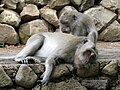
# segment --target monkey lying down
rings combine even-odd
[[[27,64],[28,63],[32,62],[30,61],[34,62],[38,61],[45,62],[45,71],[43,79],[41,80],[42,84],[47,84],[49,82],[50,76],[54,67],[58,62],[60,63],[62,62],[67,63],[71,63],[77,65],[75,66],[79,66],[88,62],[92,62],[92,61],[96,60],[97,54],[95,50],[95,44],[85,37],[81,36],[79,37],[68,34],[56,32],[54,33],[46,32],[48,33],[42,33],[36,34],[30,37],[27,42],[25,47],[16,55],[15,60],[15,61]]]

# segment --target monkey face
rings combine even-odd
[[[66,24],[62,24],[61,22],[60,26],[60,30],[64,33],[70,33],[71,32],[70,27]]]
[[[73,24],[76,20],[76,15],[75,17],[74,13],[70,12],[66,12],[61,15],[59,20],[60,24],[60,30],[65,33],[71,33],[71,30],[73,29],[71,29],[73,25]]]
[[[61,18],[59,26],[60,26],[60,30],[64,33],[70,33],[71,32],[70,27],[69,21],[62,18]]]
[[[95,47],[95,45],[92,41],[88,40],[83,43],[79,45],[78,46],[78,47],[75,54],[74,60],[74,64],[78,67],[81,65],[88,63],[94,62],[95,61],[97,57],[97,53]]]

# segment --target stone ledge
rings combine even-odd
[[[47,88],[51,88],[55,86],[57,88],[59,88],[59,84],[61,83],[65,83],[67,84],[66,80],[68,80],[68,82],[70,78],[76,78],[77,81],[80,85],[80,83],[84,86],[85,90],[86,90],[92,87],[90,86],[93,85],[92,89],[99,90],[108,90],[109,86],[111,86],[119,81],[119,80],[117,77],[119,76],[118,73],[119,68],[118,63],[116,60],[111,60],[108,62],[104,61],[91,64],[87,64],[83,66],[76,70],[72,65],[68,64],[61,64],[56,66],[52,74],[51,80],[47,87]],[[4,90],[12,90],[13,87],[18,88],[24,88],[21,90],[28,90],[30,89],[35,90],[39,88],[45,88],[42,86],[40,86],[36,83],[39,78],[40,80],[40,78],[43,73],[45,69],[44,65],[42,64],[20,64],[16,63],[12,64],[12,63],[7,64],[1,63],[0,66],[0,77],[4,77],[5,80],[1,79],[0,79],[0,90],[2,90],[2,89],[1,88],[5,88]],[[113,81],[117,80],[116,81],[115,83],[110,83],[109,81],[115,82]],[[8,87],[12,89],[7,89],[6,88],[7,87]],[[112,69],[109,68],[113,67],[112,68]],[[48,89],[43,89],[46,90]],[[81,88],[80,86],[79,88]],[[18,89],[14,89],[16,90]],[[101,78],[102,77],[104,78]],[[108,79],[105,79],[106,78]]]

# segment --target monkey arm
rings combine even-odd
[[[56,59],[58,56],[54,54],[52,55],[50,55],[46,60],[45,64],[45,68],[44,77],[43,78],[40,82],[45,85],[48,84],[48,83],[50,79],[51,74],[55,65],[56,65]]]

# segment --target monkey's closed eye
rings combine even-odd
[[[80,42],[83,44],[84,44],[89,41],[86,39],[85,39]]]

